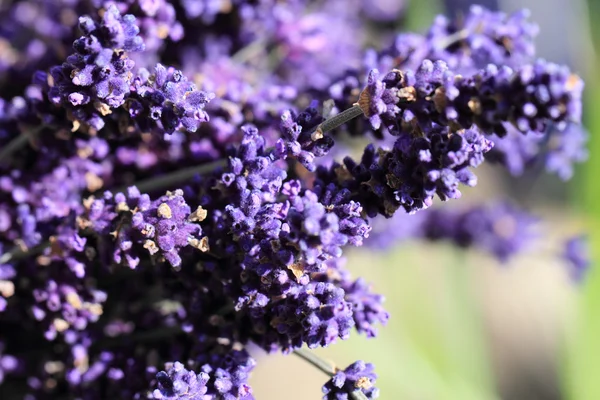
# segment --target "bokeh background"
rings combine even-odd
[[[588,233],[594,260],[600,260],[600,113],[595,110],[600,101],[600,82],[598,50],[600,45],[600,0],[483,0],[476,2],[465,0],[376,0],[382,7],[403,8],[398,29],[424,32],[436,14],[454,15],[465,11],[473,3],[509,12],[525,7],[532,11],[531,19],[539,24],[541,32],[536,41],[539,56],[555,62],[568,64],[586,80],[585,124],[590,133],[590,160],[578,168],[575,179],[567,183],[535,171],[518,179],[504,175],[496,168],[478,168],[479,183],[476,188],[464,190],[465,201],[482,202],[498,197],[509,197],[541,218],[539,237],[531,248],[504,264],[483,253],[464,251],[445,245],[403,241],[386,253],[365,249],[348,253],[348,263],[352,270],[372,283],[376,291],[385,295],[391,320],[375,340],[357,336],[317,353],[343,367],[360,358],[375,363],[379,378],[382,399],[425,400],[486,400],[499,399],[532,400],[600,400],[600,265],[593,265],[582,283],[574,283],[559,256],[565,239],[584,231]],[[253,378],[256,397],[260,399],[318,399],[325,376],[295,356],[259,355],[259,364]]]

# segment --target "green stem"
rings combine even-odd
[[[363,114],[362,110],[358,104],[354,104],[353,106],[336,115],[332,117],[327,119],[323,122],[315,129],[315,133],[320,134],[321,138],[323,133],[327,132],[334,129],[355,118]]]
[[[306,349],[301,348],[294,350],[294,354],[306,361],[318,369],[326,374],[331,378],[336,372],[337,368],[331,363],[321,358],[314,353]]]

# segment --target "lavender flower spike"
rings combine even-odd
[[[151,398],[155,399],[174,400],[202,400],[207,391],[207,384],[210,378],[208,374],[204,372],[197,374],[188,370],[179,362],[175,362],[165,371],[159,372],[156,376],[158,383],[158,388],[153,391]]]
[[[338,371],[322,388],[324,395],[322,400],[348,400],[351,393],[355,391],[361,391],[367,399],[375,399],[379,397],[379,390],[374,385],[377,376],[374,372],[374,365],[361,361],[357,361],[352,364],[342,371]]]
[[[470,77],[463,77],[452,72],[444,61],[432,62],[426,59],[415,72],[394,70],[379,79],[377,70],[370,71],[366,87],[361,94],[359,102],[374,129],[384,127],[396,136],[401,132],[411,132],[416,135],[427,133],[437,125],[450,126],[452,130],[467,129],[476,124],[484,133],[494,133],[502,137],[506,132],[504,123],[509,122],[522,132],[535,131],[543,132],[552,123],[564,126],[567,122],[579,123],[581,118],[581,100],[583,85],[582,80],[570,72],[568,68],[540,60],[531,65],[526,65],[515,70],[508,67],[498,67],[492,65]]]
[[[80,18],[79,25],[84,35],[73,43],[74,54],[70,55],[64,63],[51,69],[50,74],[53,83],[47,95],[53,104],[61,106],[70,111],[70,117],[76,131],[81,124],[96,131],[105,127],[103,117],[111,113],[111,109],[121,106],[129,94],[134,62],[128,58],[125,52],[134,52],[144,50],[144,45],[133,15],[121,16],[116,7],[112,6],[107,9],[100,23],[87,16]]]

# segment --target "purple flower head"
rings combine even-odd
[[[34,319],[41,322],[46,326],[45,337],[49,341],[55,339],[59,334],[64,335],[79,331],[85,331],[90,323],[97,322],[103,312],[103,304],[107,298],[106,293],[90,287],[88,283],[59,272],[56,276],[56,280],[49,280],[39,287],[33,289],[32,294],[35,301],[31,307],[31,313]]]
[[[504,65],[515,67],[531,62],[535,54],[534,40],[538,32],[538,26],[529,21],[530,12],[524,8],[509,15],[501,12],[492,11],[474,4],[466,15],[458,17],[453,20],[441,15],[436,17],[432,25],[425,35],[410,33],[399,33],[391,44],[379,51],[367,50],[364,65],[367,70],[372,69],[389,70],[394,68],[416,70],[425,59],[445,61],[451,69],[462,74],[471,74],[479,69],[484,68],[489,64]]]
[[[224,354],[216,353],[201,357],[196,364],[201,364],[198,374],[185,368],[181,362],[167,363],[167,371],[161,371],[155,376],[159,387],[152,392],[152,399],[178,400],[229,399],[236,399],[253,400],[252,390],[248,383],[249,375],[256,363],[245,350],[231,350]]]
[[[211,393],[214,393],[215,398],[234,399],[253,400],[252,390],[248,382],[249,377],[256,364],[255,360],[251,358],[246,350],[230,350],[222,354],[219,353],[211,354],[201,367],[201,371],[211,376],[211,380],[209,383]]]
[[[531,65],[526,65],[514,71],[508,67],[499,68],[492,64],[471,77],[464,77],[453,72],[444,61],[425,60],[414,73],[410,71],[393,70],[380,80],[376,69],[369,74],[366,87],[361,94],[359,104],[375,130],[382,126],[395,135],[405,132],[412,132],[416,135],[427,134],[438,125],[464,129],[477,125],[484,133],[494,133],[502,137],[507,133],[503,123],[509,122],[522,132],[534,131],[543,132],[552,122],[562,127],[568,122],[579,122],[581,118],[581,96],[583,84],[580,78],[570,72],[568,68],[540,60]]]
[[[371,218],[380,213],[390,218],[399,208],[403,208],[409,213],[428,208],[436,195],[443,200],[460,198],[459,185],[474,186],[477,182],[476,177],[469,169],[483,163],[483,155],[492,148],[492,143],[483,136],[477,128],[451,133],[444,129],[438,128],[425,137],[415,137],[405,134],[398,137],[392,150],[375,150],[373,145],[366,146],[360,164],[347,157],[344,161],[344,166],[334,164],[329,170],[323,168],[319,169],[320,183],[333,182],[355,193],[351,198],[357,200]]]
[[[101,23],[97,23],[89,16],[80,17],[79,22],[79,27],[85,36],[84,36],[74,43],[74,48],[78,50],[97,48],[96,42],[100,46],[104,48],[120,49],[131,52],[142,51],[144,48],[143,40],[139,36],[139,28],[136,24],[136,20],[134,16],[130,14],[122,16],[118,9],[114,6],[110,6],[103,14]]]
[[[316,158],[326,156],[334,144],[333,140],[330,136],[325,136],[316,130],[317,127],[323,120],[316,108],[316,104],[312,104],[310,108],[294,117],[290,111],[284,112],[281,117],[281,124],[282,138],[278,140],[275,146],[277,156],[283,159],[289,157],[295,157],[308,171],[314,171],[316,167],[314,162]]]
[[[156,52],[160,50],[165,40],[169,39],[174,42],[181,40],[184,34],[182,24],[177,20],[176,11],[174,5],[165,0],[93,0],[97,8],[105,8],[116,7],[121,14],[130,14],[135,15],[139,29],[139,36],[143,38],[145,54]]]
[[[508,203],[499,202],[458,211],[439,209],[430,211],[425,215],[428,219],[424,224],[424,236],[431,240],[451,240],[460,247],[469,248],[473,247],[485,250],[496,256],[502,262],[507,261],[510,257],[528,247],[536,236],[534,229],[537,219],[526,212]]]
[[[361,391],[367,399],[375,399],[379,397],[379,390],[374,386],[377,376],[374,372],[374,368],[373,364],[362,362],[364,361],[356,361],[345,369],[337,372],[333,376],[322,388],[324,395],[322,400],[345,400],[349,399],[352,392]]]
[[[152,75],[146,70],[138,71],[138,76],[134,81],[134,93],[126,106],[133,120],[138,123],[140,130],[156,130],[157,128],[166,133],[172,133],[179,128],[189,132],[195,132],[201,123],[208,121],[208,116],[204,110],[205,105],[213,98],[214,94],[196,90],[195,84],[187,79],[182,72],[173,68],[167,68],[161,64],[157,64]]]
[[[569,274],[575,282],[581,282],[584,278],[591,264],[591,257],[588,238],[585,236],[577,236],[566,241],[563,254],[563,257],[568,264]]]
[[[167,366],[167,371],[161,371],[155,376],[158,383],[158,389],[153,390],[152,398],[156,399],[175,400],[202,400],[207,391],[207,384],[209,380],[209,375],[203,371],[197,374],[192,371],[187,370],[179,361]]]
[[[348,338],[354,325],[352,306],[345,298],[345,291],[332,282],[312,282],[305,285],[291,283],[292,287],[285,298],[272,302],[262,309],[254,310],[251,314],[254,330],[261,334],[254,334],[253,340],[267,350],[281,349],[287,352],[306,344],[309,348],[326,347],[336,342],[338,338],[344,340]]]
[[[124,52],[142,51],[144,47],[142,39],[138,36],[139,32],[133,15],[122,16],[114,5],[104,12],[102,21],[98,22],[87,16],[80,18],[79,25],[84,35],[73,43],[74,54],[70,55],[63,64],[52,68],[47,79],[53,81],[48,91],[48,98],[53,104],[63,107],[69,111],[74,130],[78,130],[81,125],[95,132],[105,127],[104,117],[112,113],[112,109],[122,106],[129,93],[134,63]]]
[[[169,192],[153,202],[147,194],[142,194],[134,187],[130,187],[126,194],[118,193],[114,196],[107,191],[101,199],[91,198],[85,202],[86,214],[79,221],[80,228],[94,233],[109,240],[112,246],[112,261],[119,264],[124,264],[134,269],[139,263],[141,255],[145,253],[165,259],[174,267],[179,267],[181,263],[180,251],[189,245],[207,252],[207,240],[201,238],[202,230],[196,222],[204,219],[207,213],[200,207],[193,212],[182,196],[182,191]]]
[[[459,70],[463,73],[472,71],[490,64],[514,66],[523,64],[531,61],[535,54],[534,40],[539,30],[537,25],[528,21],[530,14],[529,10],[523,9],[508,15],[504,13],[492,11],[474,4],[461,20],[451,21],[441,15],[437,17],[428,32],[427,37],[427,43],[430,47],[427,58],[445,60],[451,68]]]

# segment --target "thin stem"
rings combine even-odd
[[[439,43],[439,47],[437,48],[444,49],[454,44],[459,41],[463,40],[467,38],[471,32],[467,29],[463,29],[461,30],[456,32],[446,37],[442,40]]]
[[[266,45],[266,41],[261,39],[262,40],[257,40],[244,47],[232,55],[231,59],[235,62],[240,63],[244,63],[259,55]]]
[[[322,137],[323,133],[330,131],[357,117],[364,114],[362,110],[358,104],[354,104],[353,106],[336,115],[332,117],[327,119],[323,122],[316,128],[315,132]]]
[[[368,399],[364,393],[360,390],[355,390],[357,391],[354,391],[349,394],[352,400],[368,400]]]
[[[306,349],[301,348],[294,351],[294,354],[298,356],[329,376],[332,377],[339,369],[334,365],[326,360],[323,359],[314,353]],[[367,400],[366,395],[359,389],[349,393],[351,399],[356,400]]]
[[[336,372],[337,368],[331,363],[323,359],[317,355],[313,352],[306,349],[301,348],[294,350],[294,354],[298,356],[326,374],[331,378]]]
[[[219,167],[226,166],[226,159],[221,159],[210,163],[190,167],[174,171],[174,172],[140,181],[132,184],[136,186],[141,192],[146,192],[161,189],[194,177],[195,175],[210,172]],[[119,187],[111,191],[114,192],[119,192],[124,190],[128,187]]]
[[[29,249],[23,250],[19,247],[16,247],[5,253],[0,256],[0,264],[3,264],[12,261],[21,259],[35,254],[47,248],[51,244],[48,242],[44,242]]]
[[[29,139],[29,135],[26,133],[21,133],[0,150],[0,162],[5,162],[11,154],[15,152],[22,147],[27,143]]]

